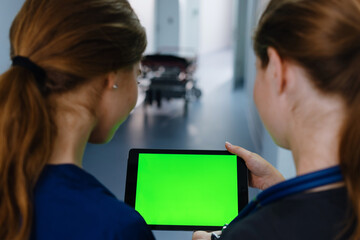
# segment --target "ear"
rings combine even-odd
[[[284,71],[283,73],[284,68],[284,64],[281,58],[276,49],[269,47],[267,51],[269,60],[268,67],[267,65],[266,72],[267,76],[270,80],[277,94],[282,94],[286,86],[286,79],[284,76]]]
[[[118,84],[118,77],[116,72],[111,72],[105,75],[105,89],[111,90],[115,88],[113,87]]]

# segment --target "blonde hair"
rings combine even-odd
[[[140,60],[146,46],[146,36],[145,32],[132,8],[126,0],[27,0],[16,17],[10,30],[11,50],[11,57],[22,56],[30,59],[45,71],[46,77],[40,87],[38,81],[30,70],[19,66],[13,66],[6,72],[0,76],[0,224],[0,239],[28,239],[31,231],[33,212],[33,190],[41,173],[51,154],[56,133],[56,128],[51,109],[54,107],[49,99],[55,93],[60,93],[70,91],[79,85],[86,84],[91,78],[116,70],[130,67]]]

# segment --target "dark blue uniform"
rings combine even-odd
[[[349,239],[351,234],[354,229],[354,223],[345,231],[348,223],[350,223],[352,210],[346,189],[342,187],[340,188],[323,191],[297,194],[272,203],[261,208],[256,212],[234,223],[226,229],[220,239],[223,240],[263,240],[265,239],[274,240],[333,240],[337,239],[342,240]]]
[[[34,203],[34,216],[33,227],[31,235],[31,240],[54,240],[58,239],[77,240],[83,239],[90,240],[95,239],[110,240],[154,240],[153,235],[143,219],[136,211],[119,200],[96,179],[82,169],[74,165],[68,164],[62,165],[50,165],[46,166],[35,188]]]

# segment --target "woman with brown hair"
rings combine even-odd
[[[226,143],[227,149],[243,158],[250,171],[250,186],[264,190],[227,227],[222,233],[195,232],[192,239],[217,239],[217,235],[221,234],[220,239],[239,239],[243,240],[258,239],[360,239],[360,74],[360,0],[272,0],[263,14],[255,33],[254,47],[257,58],[257,72],[254,91],[254,99],[264,124],[277,144],[292,151],[297,173],[296,178],[285,181],[279,172],[259,156],[246,150]]]
[[[132,209],[116,199],[103,185],[81,168],[83,154],[87,142],[102,143],[109,141],[119,125],[128,115],[134,106],[137,98],[137,76],[139,72],[139,62],[146,45],[146,34],[136,15],[126,0],[27,0],[13,22],[10,33],[12,66],[0,78],[0,239],[12,240],[41,239],[154,239],[143,218]]]

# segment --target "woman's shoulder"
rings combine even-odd
[[[154,239],[153,235],[150,230],[142,216],[132,208],[123,202],[118,200],[114,198],[112,201],[108,201],[104,200],[96,211],[97,211],[96,216],[99,216],[99,219],[102,225],[103,231],[111,236],[115,239],[147,239],[152,240]]]
[[[74,166],[50,166],[45,169],[39,181],[35,190],[35,227],[34,231],[37,235],[36,239],[53,239],[52,236],[62,236],[63,239],[153,239],[153,235],[146,224],[143,218],[132,208],[116,198],[111,192],[91,175],[83,170]]]
[[[270,204],[261,208],[256,212],[243,219],[233,223],[230,226],[224,234],[223,239],[237,239],[240,235],[245,239],[331,239],[338,235],[346,225],[347,215],[350,209],[350,205],[345,188],[339,188],[326,191],[310,193],[303,193],[292,196]]]

